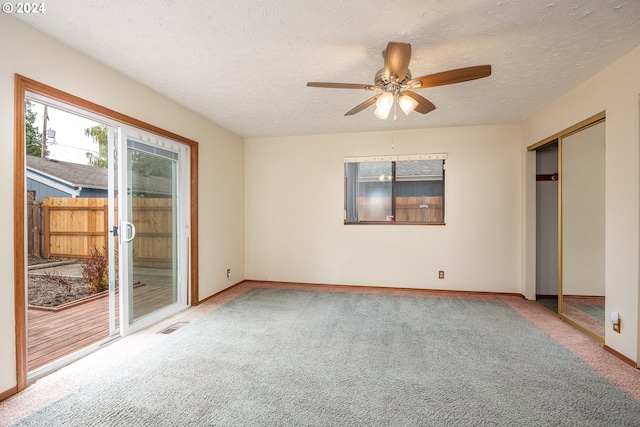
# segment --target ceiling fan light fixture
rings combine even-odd
[[[405,114],[409,115],[414,110],[421,114],[426,114],[436,109],[434,104],[413,90],[460,83],[487,77],[491,75],[492,71],[491,65],[473,66],[445,71],[414,78],[408,67],[411,60],[411,45],[407,43],[395,42],[389,42],[382,55],[384,60],[384,67],[375,74],[373,85],[363,84],[320,82],[308,82],[306,86],[339,89],[361,89],[377,91],[376,95],[369,98],[347,112],[344,116],[350,116],[360,112],[376,103],[375,116],[386,121],[392,107],[394,111],[394,120],[396,120],[396,102]]]
[[[400,107],[405,114],[405,115],[409,115],[418,105],[418,102],[410,96],[405,94],[401,94],[398,98],[398,103]]]
[[[385,111],[381,111],[381,109],[377,107],[376,108],[374,111],[374,115],[378,118],[382,120],[386,120],[387,119],[390,112],[390,109]]]
[[[389,114],[394,102],[394,95],[390,92],[386,92],[377,99],[376,104],[376,108],[374,112],[375,116],[383,120],[386,120]]]

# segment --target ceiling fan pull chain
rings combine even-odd
[[[392,138],[391,149],[394,150],[395,146],[394,140],[395,136],[395,125],[397,116],[396,115],[396,108],[397,110],[396,104],[398,103],[394,103],[394,115],[392,125]]]

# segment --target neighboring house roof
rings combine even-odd
[[[98,168],[90,166],[38,157],[32,156],[26,156],[27,169],[45,176],[63,181],[75,187],[89,188],[106,190],[108,188],[107,177],[108,170],[105,168]]]
[[[71,195],[74,191],[76,197],[82,189],[108,190],[108,169],[32,156],[26,156],[27,172],[29,177],[48,184],[54,182],[61,186],[76,189],[72,192],[68,191]],[[162,177],[148,176],[134,172],[135,192],[154,194],[172,194],[172,183],[170,179]]]
[[[396,179],[399,181],[416,181],[441,179],[443,174],[443,160],[420,160],[418,161],[404,161],[396,163]],[[363,162],[359,164],[359,179],[362,181],[375,181],[382,175],[386,176],[391,174],[391,162]]]

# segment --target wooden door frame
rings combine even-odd
[[[27,385],[27,302],[25,298],[26,283],[25,270],[25,147],[25,98],[27,92],[38,94],[90,112],[185,144],[190,147],[191,224],[190,241],[190,305],[197,305],[199,301],[198,274],[198,167],[198,146],[197,142],[117,112],[15,73],[14,100],[14,275],[16,370],[17,385],[15,391],[23,390]]]

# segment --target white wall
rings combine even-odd
[[[392,132],[342,134],[277,138],[247,139],[245,145],[246,267],[245,274],[248,279],[333,284],[504,292],[520,292],[520,182],[521,172],[519,163],[521,130],[518,125],[506,125],[397,131],[393,135],[395,149],[391,148]],[[446,226],[390,225],[344,225],[344,156],[436,153],[447,152],[445,190]],[[438,280],[438,270],[445,270],[445,280]]]
[[[200,226],[199,243],[200,265],[200,297],[204,298],[243,279],[244,263],[244,248],[243,167],[244,147],[242,138],[225,130],[166,98],[35,30],[9,15],[0,14],[0,144],[3,153],[0,171],[0,200],[0,232],[5,238],[0,241],[0,275],[3,279],[0,283],[0,393],[16,386],[14,303],[13,279],[14,275],[13,242],[13,223],[23,218],[13,218],[13,174],[14,72],[127,115],[199,142],[200,157],[199,180],[199,206]],[[226,280],[226,268],[232,268],[234,275],[233,283]]]
[[[638,94],[640,94],[640,46],[594,76],[590,79],[544,108],[523,123],[523,144],[521,164],[525,166],[524,175],[525,179],[523,199],[525,227],[522,234],[526,238],[522,260],[526,266],[522,276],[526,279],[524,292],[528,297],[535,288],[535,258],[530,255],[535,252],[535,227],[535,199],[531,199],[531,180],[535,178],[535,163],[531,162],[531,153],[526,153],[524,148],[557,133],[606,109],[606,150],[605,271],[607,320],[611,311],[619,311],[622,321],[622,329],[620,335],[612,331],[611,324],[607,322],[605,344],[633,360],[638,360],[638,333],[639,277],[638,272],[639,254],[639,127]]]

